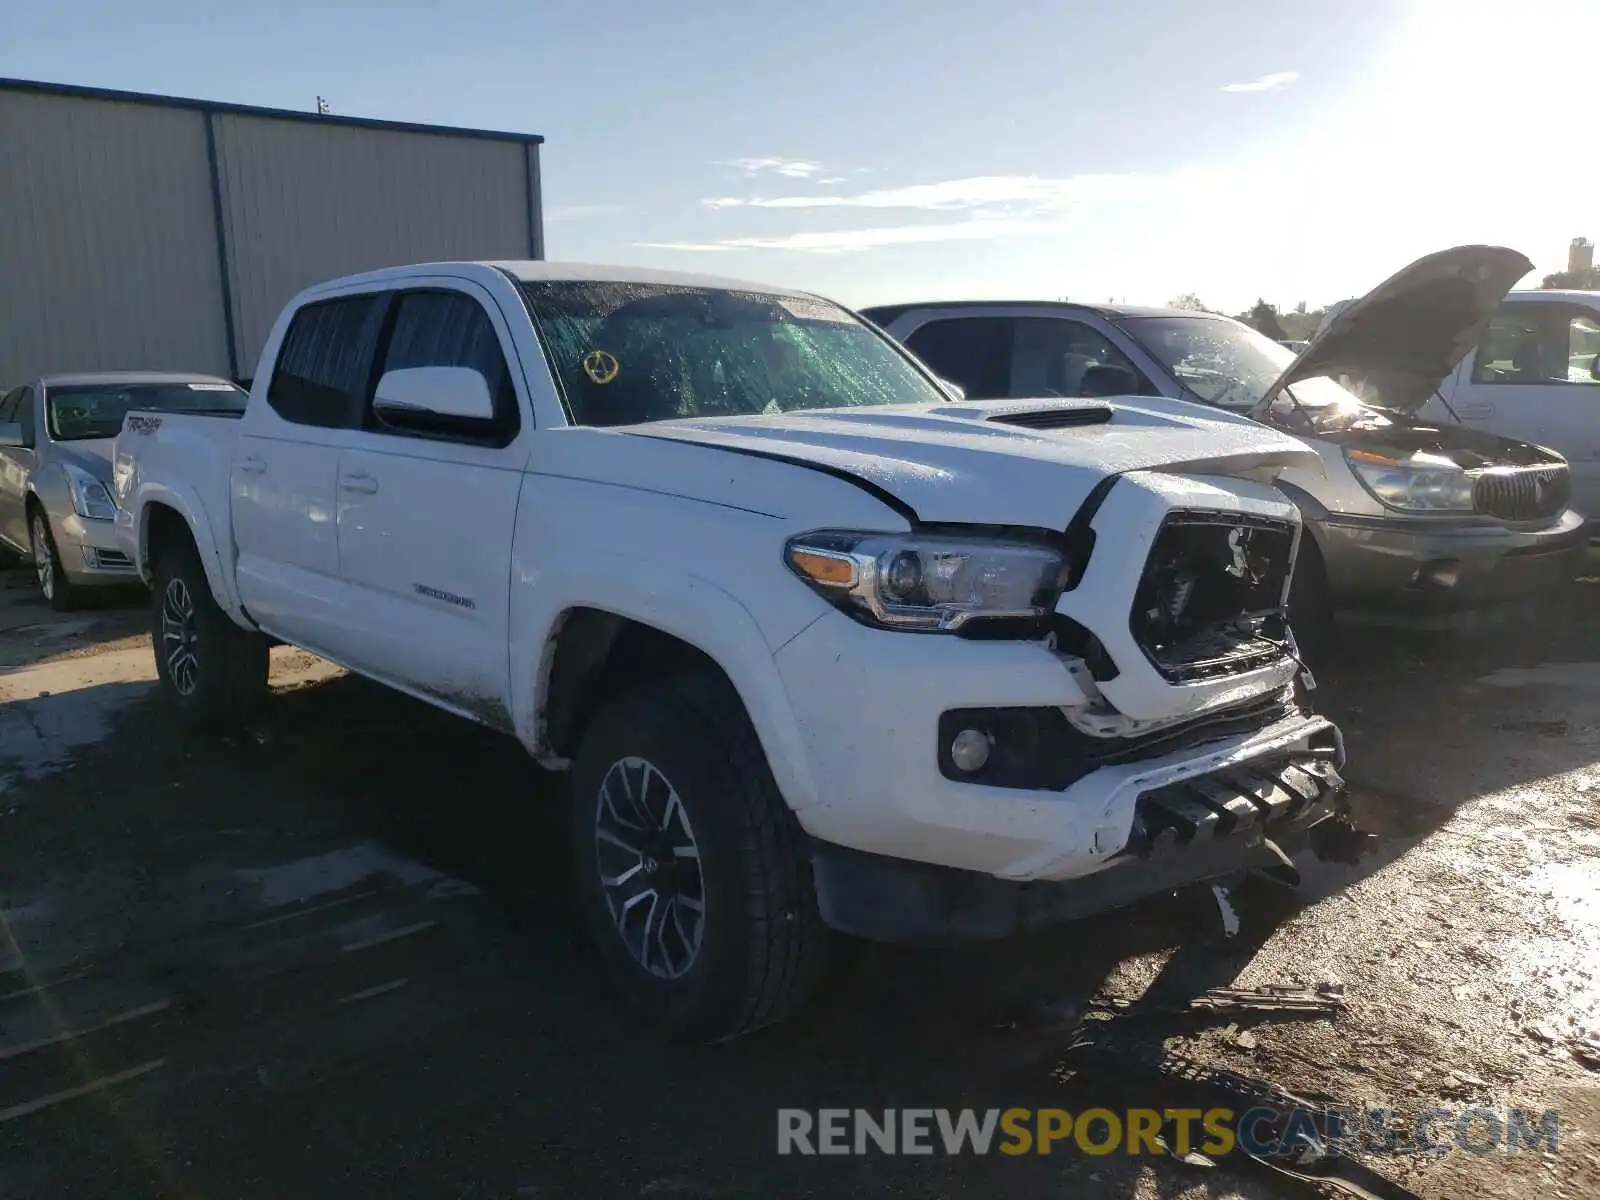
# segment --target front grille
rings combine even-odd
[[[1474,483],[1473,496],[1474,507],[1481,512],[1508,521],[1530,521],[1553,517],[1564,510],[1570,498],[1571,485],[1569,468],[1563,464],[1539,467],[1491,469],[1480,474]]]
[[[1129,618],[1134,639],[1155,667],[1171,682],[1186,682],[1241,673],[1280,660],[1287,652],[1286,592],[1292,564],[1295,529],[1289,522],[1225,513],[1177,512],[1169,515],[1154,540]]]
[[[1009,424],[1034,429],[1054,429],[1102,424],[1111,420],[1112,408],[1098,405],[1081,407],[1015,412],[990,417],[990,422]]]

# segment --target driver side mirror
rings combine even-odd
[[[0,425],[0,446],[19,448],[26,447],[21,423],[6,423]]]
[[[376,415],[397,424],[410,424],[421,418],[435,417],[489,421],[495,416],[493,401],[483,375],[472,368],[433,366],[390,370],[381,377],[374,395],[373,408]]]

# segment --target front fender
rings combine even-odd
[[[517,737],[535,756],[549,752],[541,742],[541,716],[545,707],[553,643],[564,614],[572,608],[594,608],[647,625],[692,645],[713,659],[726,673],[745,706],[777,784],[792,809],[815,802],[816,789],[797,723],[769,645],[753,615],[737,598],[705,579],[683,573],[668,577],[641,571],[638,560],[594,551],[577,561],[564,561],[560,575],[543,573],[515,581],[511,598],[511,689]]]
[[[150,483],[142,485],[132,499],[117,514],[117,536],[120,547],[134,562],[141,577],[148,586],[151,582],[151,565],[149,549],[150,512],[158,505],[173,510],[183,519],[196,548],[213,596],[230,619],[243,628],[254,631],[255,627],[244,614],[231,572],[225,562],[218,539],[198,494],[190,486],[180,483]]]

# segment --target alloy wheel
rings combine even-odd
[[[616,761],[603,777],[596,800],[594,832],[600,883],[615,927],[635,961],[658,978],[678,979],[692,967],[700,951],[705,921],[705,896],[699,849],[688,815],[675,788],[655,766],[643,758],[629,757]]]
[[[35,513],[32,523],[32,547],[36,575],[42,592],[47,600],[53,600],[55,595],[55,573],[47,526],[42,515]]]
[[[172,685],[180,695],[193,695],[198,682],[198,632],[193,598],[185,581],[180,578],[172,578],[167,582],[163,595],[161,614],[162,648]]]

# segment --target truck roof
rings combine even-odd
[[[1512,291],[1506,294],[1505,299],[1510,302],[1567,301],[1594,307],[1600,304],[1600,290],[1564,289],[1525,289]]]
[[[947,300],[867,306],[857,310],[879,324],[891,322],[907,312],[925,310],[955,310],[975,308],[1015,309],[1020,308],[1044,308],[1092,313],[1109,319],[1179,315],[1190,316],[1218,316],[1222,315],[1192,310],[1119,304],[1099,304],[1067,301],[974,299],[970,300]]]
[[[310,292],[369,283],[373,284],[432,274],[455,274],[468,276],[485,271],[495,271],[524,282],[553,281],[589,281],[635,283],[728,289],[797,297],[810,294],[798,290],[745,280],[691,273],[599,264],[521,260],[498,261],[445,261],[392,267],[326,281],[313,287]]]

